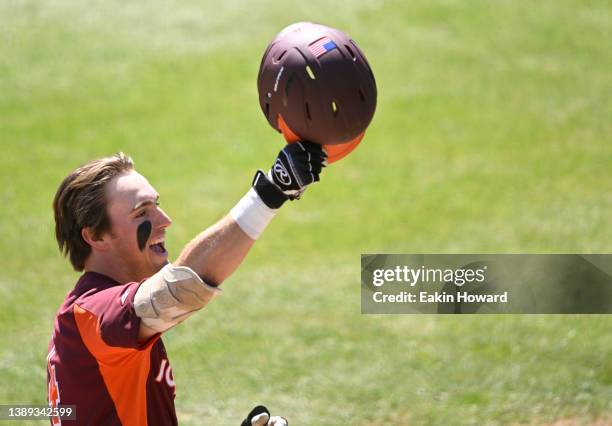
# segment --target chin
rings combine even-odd
[[[154,269],[154,273],[158,271],[164,267],[165,265],[169,263],[168,257],[167,253],[164,257],[159,256],[155,256],[158,258],[152,259],[152,268]]]
[[[141,270],[145,273],[145,278],[148,278],[156,273],[169,263],[168,258],[168,253],[165,249],[163,253],[157,253],[151,250],[147,253],[144,253],[145,257],[140,259]]]

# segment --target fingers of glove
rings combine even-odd
[[[309,185],[320,180],[319,173],[315,172],[317,171],[311,171],[313,172],[309,172],[303,179],[305,181],[306,185]]]
[[[251,425],[254,426],[266,426],[270,423],[268,423],[270,417],[268,413],[262,413],[255,416],[251,419]]]
[[[327,166],[328,159],[328,155],[323,146],[318,144],[314,144],[309,142],[301,142],[303,146],[306,143],[307,145],[314,148],[305,150],[310,154],[309,161],[314,164],[320,164],[324,167]]]
[[[327,162],[327,158],[322,156],[316,155],[314,155],[307,158],[307,162],[313,165],[313,167],[317,167],[319,169],[325,166]]]
[[[315,179],[308,179],[309,174],[320,174],[323,167],[326,167],[320,157],[314,161],[308,158],[292,159],[291,161],[285,156],[286,161],[282,161],[286,170],[291,174],[296,177],[297,183],[300,187],[309,184]]]
[[[305,151],[300,150],[299,148],[295,146],[297,144],[291,144],[280,152],[279,153],[278,158],[282,158],[285,162],[294,164],[299,163],[303,161],[309,161],[311,154]]]
[[[324,152],[323,147],[321,144],[314,143],[309,141],[300,141],[295,143],[295,145],[297,145],[304,151],[308,152],[312,154],[319,154]]]
[[[309,143],[311,145],[319,147],[315,150],[308,150],[303,148],[303,144],[307,142],[297,142],[286,146],[278,155],[278,158],[283,158],[287,163],[296,165],[305,162],[307,162],[317,167],[325,167],[327,164],[327,154],[321,147],[321,145]]]
[[[319,151],[321,152],[311,153],[309,160],[312,164],[315,164],[325,166],[327,165],[328,157],[327,153],[323,150]]]
[[[311,184],[311,183],[319,181],[319,175],[321,171],[321,170],[320,166],[311,166],[310,168],[306,170],[302,179],[307,184]]]
[[[296,167],[299,171],[301,175],[301,180],[305,183],[311,183],[319,179],[314,179],[313,175],[319,175],[323,167],[321,163],[303,162],[300,162]]]
[[[318,180],[318,176],[319,172],[315,171],[310,165],[303,165],[299,167],[300,180],[301,182],[301,187],[304,187]]]
[[[309,155],[314,158],[327,157],[327,153],[323,149],[322,145],[306,141],[301,141],[295,143],[289,144],[283,149],[286,153],[294,158],[306,157]]]
[[[294,164],[308,163],[314,165],[318,166],[323,164],[327,162],[327,157],[319,153],[315,154],[307,153],[302,153],[306,155],[294,156],[296,157],[291,157]]]
[[[302,168],[304,167],[308,170],[315,169],[319,170],[323,167],[327,160],[326,158],[319,155],[313,156],[315,155],[310,155],[307,157],[301,157],[297,159],[293,159],[293,164],[298,165]]]
[[[271,417],[267,425],[268,426],[288,426],[288,422],[287,419],[284,418],[279,416],[274,416],[272,417]]]
[[[312,168],[311,172],[316,174],[320,174],[322,169],[322,167],[324,167],[322,163],[314,163],[313,165],[312,163]]]

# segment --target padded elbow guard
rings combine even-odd
[[[157,332],[163,332],[184,320],[203,307],[222,290],[206,284],[191,268],[183,266],[175,266],[168,264],[155,274],[141,284],[135,296],[134,303],[135,311],[145,326]]]

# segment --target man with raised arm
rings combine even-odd
[[[174,405],[175,385],[161,335],[203,308],[220,292],[219,286],[241,263],[255,242],[286,200],[298,199],[308,185],[319,180],[319,175],[326,162],[326,154],[319,144],[300,142],[285,146],[268,172],[257,171],[251,188],[226,216],[199,234],[185,246],[175,263],[169,263],[165,243],[165,234],[172,221],[159,205],[159,195],[146,179],[135,170],[132,159],[122,153],[88,162],[68,175],[58,189],[53,203],[56,236],[60,249],[69,259],[74,269],[83,273],[57,313],[47,359],[49,405],[75,405],[76,422],[53,418],[51,424],[108,425],[177,425],[177,419]],[[285,425],[287,420],[270,414],[265,407],[258,406],[249,415],[242,425]]]

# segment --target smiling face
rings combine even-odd
[[[129,276],[131,281],[139,281],[152,275],[164,266],[168,261],[168,254],[165,248],[165,231],[172,223],[169,217],[159,206],[159,195],[146,179],[134,170],[119,175],[107,183],[106,188],[107,209],[111,225],[111,231],[103,237],[107,242],[109,255],[116,267],[122,271],[122,275]],[[147,230],[146,221],[150,222],[150,234]],[[141,243],[139,247],[139,226]]]

